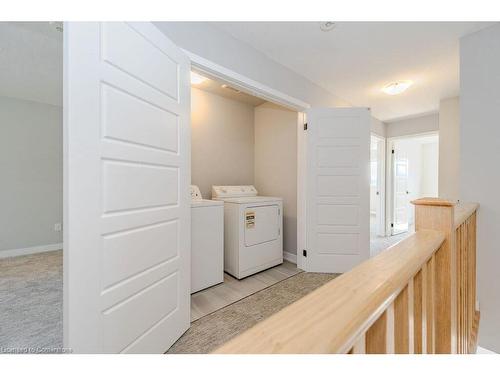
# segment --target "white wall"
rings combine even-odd
[[[54,223],[62,223],[62,107],[5,97],[0,97],[0,160],[1,182],[0,207],[0,258],[2,251],[62,243],[62,232],[54,232]]]
[[[283,108],[270,103],[265,103],[255,108],[255,185],[260,195],[283,197],[283,217],[284,221],[283,236],[283,251],[296,255],[297,251],[297,133],[298,113]]]
[[[236,39],[227,33],[220,30],[206,22],[155,22],[156,26],[175,43],[182,48],[196,54],[247,77],[315,106],[349,106],[349,103],[337,97],[333,94],[311,82],[302,76],[276,62],[247,44]]]
[[[191,148],[192,184],[198,185],[204,198],[211,199],[211,185],[247,185],[254,184],[254,107],[250,105],[201,90],[192,87],[191,94],[191,121],[192,137]]]
[[[500,23],[462,38],[460,44],[460,78],[461,82],[460,97],[460,119],[461,123],[460,142],[460,196],[461,200],[479,202],[477,237],[478,267],[477,272],[478,292],[481,314],[479,341],[480,346],[500,353],[500,298],[499,279],[500,253],[500,110]]]
[[[387,136],[387,125],[381,121],[373,117],[372,116],[371,128],[371,132],[376,134],[384,138]]]
[[[460,140],[459,97],[452,98],[441,100],[439,112],[439,148],[440,152],[439,159],[439,196],[446,199],[455,200],[459,200],[460,158]]]
[[[422,159],[422,163],[421,168],[422,174],[420,190],[421,197],[438,197],[439,181],[439,153],[440,147],[437,139],[435,142],[423,143],[421,147]]]
[[[386,123],[386,137],[396,137],[431,132],[439,130],[439,113],[434,113],[436,114],[425,115],[417,117],[394,121]]]

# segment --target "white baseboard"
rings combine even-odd
[[[56,244],[52,244],[46,245],[36,246],[25,248],[5,250],[0,250],[0,259],[2,258],[13,257],[32,254],[51,251],[60,250],[64,247],[62,243],[58,243]]]
[[[297,255],[289,252],[284,251],[283,253],[283,257],[285,261],[286,260],[292,263],[297,264]]]
[[[497,353],[482,347],[478,346],[477,349],[476,354],[497,354]]]

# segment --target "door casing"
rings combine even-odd
[[[385,227],[386,235],[388,236],[392,235],[392,231],[391,224],[394,220],[394,207],[393,203],[394,197],[393,185],[394,181],[393,171],[392,150],[394,146],[394,141],[404,139],[413,138],[432,135],[439,135],[439,131],[432,131],[428,132],[424,132],[394,137],[390,137],[386,138],[386,164],[385,168],[386,172],[385,195],[386,193],[385,210],[386,214],[385,221]]]

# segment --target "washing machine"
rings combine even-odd
[[[279,264],[283,263],[283,240],[282,235],[283,217],[282,198],[274,197],[259,196],[255,186],[212,186],[212,200],[224,201],[224,270],[236,278],[240,279]]]
[[[191,196],[192,200],[191,207],[191,294],[209,287],[223,282],[224,276],[224,221],[223,217],[224,213],[224,202],[204,199],[203,199],[198,187],[192,184],[191,189]]]

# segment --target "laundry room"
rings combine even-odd
[[[245,92],[226,83],[191,71],[191,152],[192,236],[191,321],[196,320],[243,298],[300,272],[296,267],[297,239],[297,130],[301,114]]]

